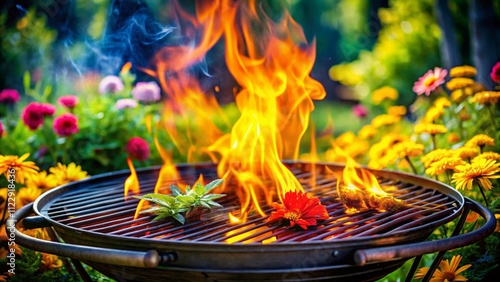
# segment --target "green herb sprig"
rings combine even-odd
[[[172,217],[183,225],[185,222],[185,215],[186,215],[197,209],[211,209],[214,207],[223,207],[213,200],[226,196],[223,194],[209,194],[209,192],[219,186],[223,183],[223,179],[217,179],[205,185],[197,184],[192,188],[190,186],[186,186],[186,191],[185,195],[176,185],[170,185],[172,195],[168,195],[155,193],[146,194],[142,196],[133,196],[136,198],[146,200],[154,203],[158,205],[143,211],[140,213],[151,213],[157,216],[152,220],[155,221],[168,217]]]

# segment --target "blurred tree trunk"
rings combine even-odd
[[[478,71],[476,79],[490,89],[494,86],[489,75],[493,66],[500,58],[500,33],[498,30],[499,22],[496,17],[493,4],[493,0],[470,0],[470,8],[469,13],[471,34],[472,54],[472,61]]]
[[[441,56],[443,59],[444,66],[448,69],[462,64],[462,60],[458,44],[456,37],[455,32],[452,15],[448,4],[448,0],[437,0],[436,3],[435,10],[437,22],[440,27],[442,31],[442,35],[440,47]]]

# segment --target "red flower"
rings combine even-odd
[[[22,112],[21,117],[25,125],[29,127],[31,131],[32,130],[35,130],[39,128],[43,123],[44,119],[44,116],[41,108],[41,104],[35,102],[31,102],[24,108]]]
[[[64,96],[61,96],[57,101],[60,105],[69,109],[71,109],[75,107],[78,103],[79,101],[78,97],[77,97],[73,95],[68,95]]]
[[[13,104],[19,101],[20,97],[20,96],[17,90],[13,89],[3,89],[0,93],[0,103]]]
[[[39,105],[40,111],[43,116],[53,116],[56,110],[56,108],[54,105],[47,103],[42,103],[40,104]]]
[[[126,150],[130,156],[140,161],[144,161],[148,159],[150,154],[150,151],[148,143],[143,139],[139,137],[132,137],[128,142],[127,141]]]
[[[357,104],[352,107],[352,111],[355,116],[359,118],[363,118],[367,116],[368,112],[368,111],[365,106],[364,106],[360,104]]]
[[[3,136],[4,130],[2,122],[0,122],[0,138]]]
[[[69,136],[77,133],[79,129],[78,126],[78,122],[77,118],[73,115],[69,113],[66,113],[59,116],[54,120],[53,127],[54,131],[60,136]]]
[[[317,220],[325,220],[329,218],[326,208],[322,205],[317,197],[309,197],[301,191],[296,191],[294,192],[287,192],[283,200],[284,204],[274,203],[272,204],[274,209],[276,209],[267,220],[268,222],[279,221],[292,227],[296,225],[305,230],[309,226],[317,226]]]
[[[500,62],[497,62],[493,67],[491,72],[490,74],[492,81],[494,81],[496,83],[500,83]]]

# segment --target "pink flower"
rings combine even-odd
[[[498,62],[493,66],[490,76],[493,82],[498,83],[500,83],[500,62]]]
[[[146,103],[148,103],[155,102],[161,99],[160,90],[161,92],[160,88],[156,82],[152,81],[153,82],[138,82],[132,91],[132,94],[136,100]]]
[[[41,103],[39,104],[40,112],[41,112],[43,116],[53,116],[56,110],[56,108],[54,105],[47,103]]]
[[[413,90],[417,95],[426,94],[424,95],[429,96],[431,92],[441,85],[445,82],[445,78],[447,74],[447,70],[439,68],[440,67],[435,67],[434,70],[430,70],[422,76],[414,83]]]
[[[77,97],[73,95],[66,95],[58,98],[57,102],[62,106],[67,108],[70,109],[74,108],[78,103],[79,101],[78,97]]]
[[[138,104],[136,100],[128,98],[124,99],[121,99],[117,100],[115,104],[115,108],[119,110],[127,108],[134,108],[138,106]]]
[[[366,117],[368,113],[368,111],[365,106],[364,106],[360,104],[357,104],[353,106],[352,109],[353,114],[357,117],[362,118]]]
[[[0,103],[11,104],[17,103],[19,101],[20,97],[20,96],[17,90],[13,89],[3,89],[0,93]]]
[[[112,75],[111,75],[104,77],[101,81],[98,87],[98,91],[102,94],[111,93],[116,93],[121,91],[125,88],[124,87],[123,83],[120,77]]]
[[[41,104],[35,102],[31,102],[24,108],[22,112],[21,117],[25,125],[31,130],[35,130],[39,128],[43,123],[44,119],[44,116],[42,111]]]
[[[5,133],[2,122],[0,122],[0,138],[2,138],[4,131]]]
[[[150,151],[148,143],[143,139],[139,137],[133,137],[127,142],[126,146],[126,150],[130,156],[140,161],[144,161],[148,159],[150,154]]]
[[[69,113],[66,113],[61,115],[54,119],[53,128],[56,133],[60,136],[69,136],[77,133],[79,129],[78,126],[78,122],[77,118],[73,115]]]

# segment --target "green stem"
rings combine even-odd
[[[451,171],[447,169],[446,172],[447,182],[450,186],[451,184],[451,174],[450,176]]]
[[[487,208],[488,206],[489,208],[489,203],[483,190],[484,189],[481,184],[480,181],[479,181],[476,179],[474,180],[479,187],[480,189],[480,191],[485,202]]]
[[[490,115],[490,117],[492,121],[493,127],[494,125],[495,130],[498,130],[497,123],[496,125],[495,115],[491,108],[491,105],[486,105],[486,109],[487,108]]]
[[[433,145],[433,150],[436,150],[437,148],[435,134],[431,134],[432,141]]]
[[[405,156],[406,161],[409,163],[412,170],[414,174],[418,174],[416,169],[415,167],[410,160],[408,156]]]

